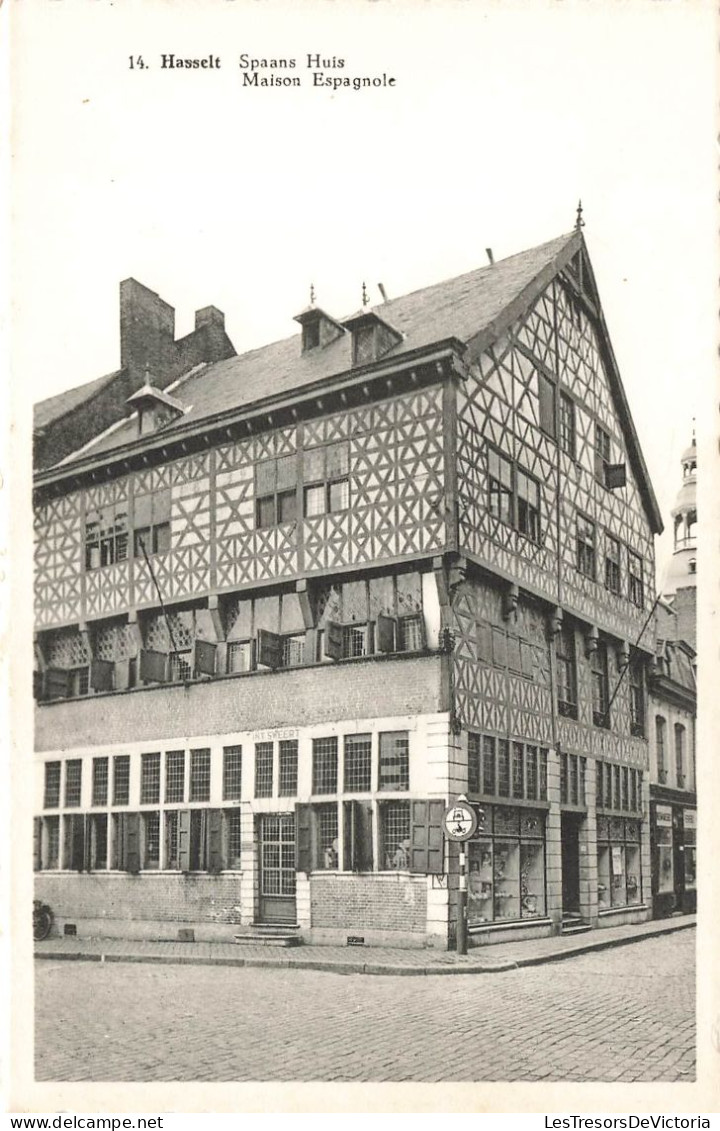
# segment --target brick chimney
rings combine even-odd
[[[121,367],[130,373],[130,386],[133,391],[143,385],[147,368],[152,372],[155,381],[161,388],[172,379],[175,359],[175,310],[155,293],[131,278],[120,283],[120,327]]]

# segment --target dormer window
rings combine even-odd
[[[302,354],[325,347],[345,333],[344,328],[323,310],[318,307],[311,305],[295,317],[295,321],[299,322],[302,328]]]
[[[344,326],[352,332],[352,365],[357,366],[366,365],[378,360],[403,340],[403,335],[383,319],[374,311],[366,309],[344,321]]]
[[[162,390],[148,383],[127,399],[126,403],[136,409],[138,424],[138,435],[142,436],[157,432],[176,420],[185,413],[185,408],[182,403]]]

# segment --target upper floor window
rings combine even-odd
[[[592,693],[593,725],[600,727],[609,728],[610,724],[609,715],[609,686],[607,648],[606,644],[600,640],[591,658]]]
[[[349,442],[343,442],[306,450],[303,457],[304,503],[304,517],[310,517],[347,510],[350,505],[349,476]]]
[[[82,763],[82,759],[73,759],[67,761],[65,765],[65,808],[79,807],[81,803]]]
[[[540,542],[540,488],[538,482],[527,473],[517,468],[516,482],[517,486],[517,529],[532,541]]]
[[[170,510],[170,491],[166,489],[149,494],[136,496],[133,503],[134,556],[142,558],[143,552],[148,555],[166,552],[170,549],[171,541]]]
[[[611,457],[610,450],[610,434],[596,422],[595,427],[595,439],[594,462],[595,476],[598,482],[606,486],[606,469],[610,462]]]
[[[685,750],[686,734],[685,727],[681,724],[675,724],[675,747],[676,769],[676,784],[678,788],[684,788],[685,784]]]
[[[386,791],[405,791],[409,789],[409,737],[407,732],[386,732],[379,735],[379,768],[378,789]]]
[[[291,455],[284,457],[266,460],[255,465],[255,490],[256,528],[265,528],[296,521],[297,515],[297,456]]]
[[[577,718],[578,709],[577,704],[577,684],[574,633],[571,628],[564,626],[556,638],[557,683],[558,705],[559,713],[567,717]]]
[[[513,462],[493,448],[488,447],[488,509],[490,514],[504,522],[513,525]]]
[[[575,408],[574,402],[570,396],[561,391],[559,402],[559,443],[561,450],[575,460],[576,454],[576,441]]]
[[[644,605],[643,563],[641,557],[628,549],[628,595],[631,602],[642,609]]]
[[[620,542],[608,534],[606,534],[605,543],[605,586],[607,590],[615,594],[619,595],[621,591]]]
[[[531,540],[539,543],[541,534],[540,511],[540,487],[538,481],[497,450],[488,445],[488,510],[493,516],[514,527],[521,533]]]
[[[665,718],[661,716],[656,716],[655,724],[656,726],[656,750],[658,781],[662,784],[667,781],[667,766],[666,731],[667,727]]]
[[[112,512],[109,516],[88,520],[85,529],[85,569],[91,570],[126,560],[128,555],[128,525],[126,513],[117,513]]]
[[[576,516],[576,560],[577,570],[584,575],[594,580],[596,573],[595,563],[596,559],[596,531],[595,524],[581,513]]]

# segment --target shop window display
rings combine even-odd
[[[484,811],[474,838],[468,845],[468,922],[473,925],[538,917],[545,915],[545,813],[541,810],[519,810],[502,806],[487,806]]]
[[[598,816],[597,830],[598,850],[598,906],[600,910],[641,903],[640,848],[640,826],[638,821]]]

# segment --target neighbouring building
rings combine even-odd
[[[696,536],[697,514],[696,491],[697,454],[694,436],[692,443],[682,456],[682,485],[673,511],[674,551],[662,585],[663,598],[658,602],[656,622],[656,654],[649,685],[650,788],[653,912],[656,918],[696,910],[696,846],[697,824],[696,761],[696,645],[697,545]]]
[[[158,937],[232,938],[259,925],[284,926],[310,941],[453,946],[456,926],[458,847],[443,843],[440,820],[448,801],[466,793],[483,811],[468,850],[471,944],[642,920],[651,914],[647,683],[655,645],[648,621],[654,598],[654,535],[663,528],[614,356],[580,227],[567,236],[451,280],[337,318],[313,302],[296,316],[301,333],[250,353],[199,366],[162,388],[152,368],[128,397],[127,413],[36,474],[36,891],[54,907],[60,931]]]

